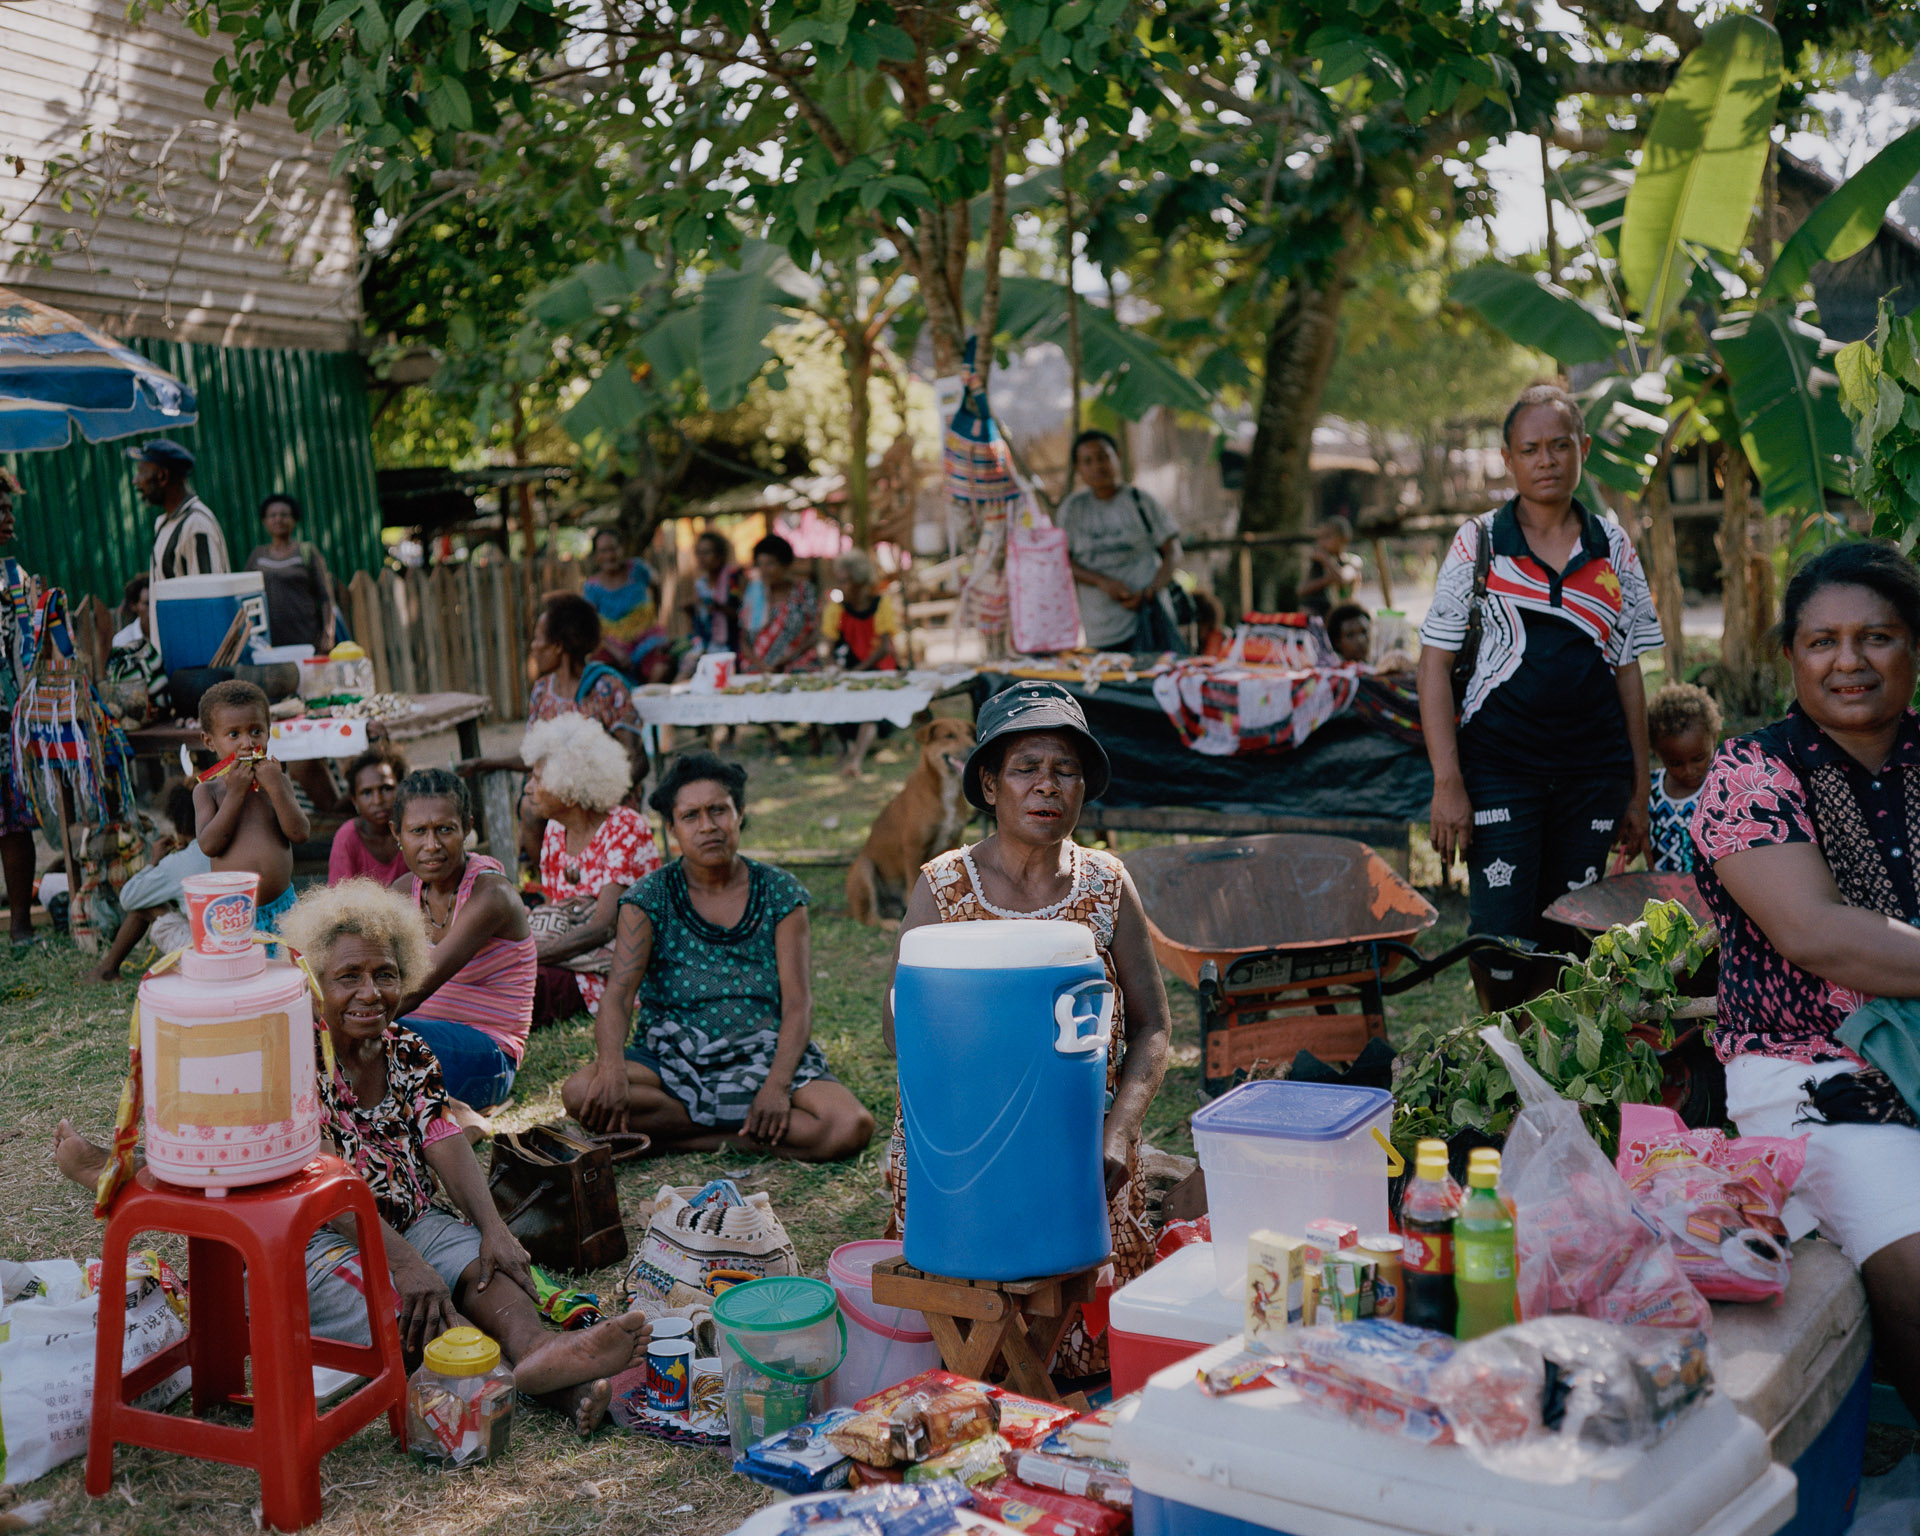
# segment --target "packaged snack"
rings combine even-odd
[[[1638,1455],[1712,1385],[1705,1332],[1629,1327],[1584,1317],[1568,1316],[1526,1321],[1464,1344],[1435,1380],[1435,1393],[1461,1441],[1480,1462],[1499,1473],[1532,1481],[1556,1483],[1609,1474]]]
[[[1376,1429],[1424,1443],[1446,1443],[1449,1437],[1446,1421],[1434,1398],[1434,1376],[1454,1354],[1454,1341],[1447,1336],[1384,1319],[1372,1318],[1299,1330],[1290,1339],[1286,1378],[1310,1405]]]
[[[733,1464],[735,1472],[792,1494],[819,1492],[844,1485],[850,1476],[850,1459],[831,1439],[831,1431],[855,1417],[854,1409],[832,1409],[755,1443]]]
[[[996,1433],[999,1421],[998,1404],[986,1388],[978,1383],[965,1383],[937,1392],[913,1395],[894,1403],[887,1413],[895,1460],[919,1462],[939,1456],[958,1445]]]
[[[904,1482],[906,1469],[899,1467],[880,1468],[855,1460],[849,1460],[849,1485],[858,1488],[886,1484],[899,1484]]]
[[[972,1503],[970,1489],[950,1479],[911,1485],[890,1483],[816,1500],[791,1512],[784,1529],[788,1536],[933,1536],[958,1528],[955,1511]]]
[[[1806,1137],[1727,1137],[1717,1129],[1690,1130],[1672,1110],[1657,1105],[1623,1104],[1616,1168],[1642,1209],[1663,1228],[1687,1276],[1709,1300],[1761,1301],[1783,1294],[1790,1277],[1790,1244],[1780,1214],[1806,1159]]]
[[[1134,1501],[1131,1480],[1104,1465],[1079,1459],[1057,1457],[1043,1452],[1025,1451],[1010,1461],[1008,1469],[1024,1483],[1032,1487],[1052,1489],[1078,1497],[1091,1499],[1118,1509],[1130,1510]]]
[[[1005,1478],[994,1484],[974,1491],[974,1508],[993,1519],[1036,1536],[1120,1536],[1129,1519],[1117,1509],[1050,1489],[1031,1487],[1013,1478]]]
[[[1202,1215],[1195,1218],[1169,1221],[1162,1230],[1155,1250],[1155,1262],[1163,1261],[1180,1248],[1197,1243],[1210,1243],[1212,1239],[1210,1215]]]
[[[1203,1394],[1210,1396],[1224,1396],[1243,1391],[1262,1389],[1274,1384],[1285,1365],[1284,1359],[1259,1350],[1239,1353],[1216,1365],[1196,1372],[1196,1382]]]
[[[1115,1418],[1128,1399],[1121,1399],[1104,1408],[1078,1418],[1068,1425],[1064,1433],[1071,1454],[1095,1457],[1107,1457],[1111,1455],[1112,1432]]]
[[[1005,1475],[1004,1459],[1012,1449],[1004,1439],[996,1434],[968,1441],[944,1453],[906,1469],[904,1482],[912,1484],[947,1478],[972,1486],[990,1483]]]
[[[1508,1134],[1501,1166],[1503,1192],[1513,1200],[1518,1267],[1517,1302],[1523,1320],[1574,1313],[1623,1324],[1648,1324],[1685,1330],[1710,1328],[1710,1309],[1653,1221],[1641,1211],[1624,1183],[1584,1125],[1575,1106],[1557,1094],[1531,1066],[1521,1048],[1493,1025],[1480,1034],[1507,1068],[1523,1106]]]
[[[870,1467],[887,1468],[896,1464],[891,1427],[885,1414],[877,1409],[857,1413],[829,1429],[829,1440],[844,1454]]]
[[[1076,1411],[1061,1404],[1041,1401],[998,1389],[989,1389],[999,1413],[999,1434],[1017,1449],[1033,1446],[1079,1417]]]
[[[853,1406],[858,1410],[879,1410],[884,1412],[903,1399],[918,1394],[929,1394],[955,1387],[976,1386],[981,1384],[936,1367],[856,1401]]]
[[[1310,1246],[1308,1240],[1261,1229],[1249,1238],[1246,1288],[1245,1341],[1252,1348],[1279,1338],[1289,1327],[1302,1324],[1307,1268],[1306,1252]]]
[[[1319,1218],[1307,1222],[1304,1229],[1308,1242],[1317,1248],[1324,1254],[1356,1246],[1358,1242],[1358,1230],[1355,1225],[1330,1218]]]

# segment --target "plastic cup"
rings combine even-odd
[[[247,872],[212,872],[185,878],[182,883],[194,950],[201,955],[232,956],[252,950],[260,875]]]
[[[684,1414],[689,1410],[691,1399],[691,1380],[695,1347],[691,1339],[656,1340],[648,1346],[647,1404],[658,1411]]]

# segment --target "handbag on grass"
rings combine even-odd
[[[724,1284],[762,1277],[799,1275],[800,1269],[794,1247],[766,1192],[689,1203],[712,1189],[661,1187],[647,1230],[627,1272],[627,1293],[682,1306],[711,1296]]]
[[[608,1140],[586,1139],[557,1124],[494,1136],[488,1189],[507,1227],[525,1247],[535,1265],[581,1274],[623,1261],[629,1250],[613,1173],[614,1162],[643,1152],[649,1143],[644,1136],[617,1138],[634,1144],[617,1158]]]

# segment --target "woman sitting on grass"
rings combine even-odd
[[[391,818],[398,785],[409,773],[405,758],[383,742],[359,754],[348,765],[344,776],[355,815],[338,829],[331,845],[327,884],[334,884],[362,875],[386,886],[405,873],[406,865]]]
[[[704,751],[676,759],[648,803],[666,819],[683,856],[638,883],[620,902],[615,954],[597,1017],[595,1065],[574,1074],[562,1088],[565,1109],[591,1129],[645,1132],[660,1152],[744,1147],[806,1162],[851,1158],[869,1143],[873,1116],[832,1073],[811,1036],[811,961],[806,889],[789,873],[739,856],[746,772]]]
[[[401,1340],[413,1364],[427,1343],[451,1327],[472,1324],[496,1340],[514,1371],[517,1390],[571,1417],[580,1434],[590,1434],[605,1418],[610,1398],[609,1379],[644,1356],[649,1324],[641,1313],[626,1313],[582,1332],[553,1333],[544,1325],[535,1305],[528,1255],[500,1217],[472,1149],[448,1114],[447,1092],[436,1060],[419,1037],[396,1020],[402,994],[428,970],[428,945],[421,915],[406,899],[362,878],[308,893],[281,921],[280,935],[306,958],[321,986],[321,1020],[334,1049],[335,1071],[320,1087],[326,1149],[348,1162],[370,1185],[378,1207],[385,1255],[398,1296]],[[318,1229],[306,1248],[311,1332],[317,1336],[365,1345],[370,1342],[360,1256],[352,1216]],[[63,1174],[91,1190],[97,1185],[107,1155],[61,1120],[55,1136],[55,1158]],[[436,1180],[454,1209],[436,1203]]]
[[[604,992],[620,900],[634,883],[661,866],[662,859],[645,815],[624,803],[632,782],[626,751],[593,718],[571,713],[532,724],[525,735],[520,755],[530,770],[523,799],[545,822],[538,867],[546,903],[532,914],[539,966],[533,1017],[535,1027],[595,1010]]]

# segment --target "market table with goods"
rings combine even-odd
[[[698,727],[745,724],[853,724],[881,720],[903,729],[940,694],[966,685],[974,675],[970,668],[900,672],[819,672],[774,675],[730,674],[717,686],[710,675],[685,684],[643,686],[633,692],[634,709],[645,725]]]
[[[548,1281],[541,1310],[567,1328],[638,1310],[651,1324],[643,1355],[610,1381],[613,1430],[725,1454],[734,1473],[794,1497],[747,1522],[747,1536],[933,1536],[949,1530],[1038,1531],[1057,1536],[1382,1536],[1386,1533],[1795,1536],[1842,1529],[1859,1484],[1870,1387],[1865,1297],[1853,1265],[1821,1241],[1789,1242],[1781,1212],[1804,1157],[1803,1139],[1729,1139],[1660,1105],[1658,1052],[1629,1035],[1648,1008],[1675,1001],[1714,945],[1681,902],[1649,903],[1639,921],[1610,929],[1530,1010],[1414,1033],[1390,1088],[1365,1082],[1364,1029],[1317,1075],[1304,1053],[1284,1078],[1240,1069],[1192,1119],[1206,1211],[1163,1223],[1149,1268],[1116,1288],[1101,1130],[1117,995],[1086,928],[1070,922],[994,920],[920,927],[901,941],[893,989],[906,1162],[912,1173],[904,1232],[843,1244],[820,1276],[804,1274],[770,1197],[718,1176],[702,1187],[662,1186],[633,1242],[612,1217],[625,1281],[608,1295],[564,1288],[581,1251],[537,1220],[516,1226]],[[349,1200],[343,1166],[317,1153],[308,996],[295,971],[212,920],[208,905],[180,971],[142,983],[126,1137],[143,1127],[150,1163],[113,1212],[109,1243],[136,1217],[195,1235],[198,1267],[232,1206],[261,1234],[285,1201]],[[255,1415],[295,1415],[311,1366],[343,1367],[356,1424],[390,1411],[410,1453],[448,1470],[513,1456],[514,1378],[496,1343],[471,1328],[444,1332],[404,1380],[392,1352],[316,1344],[261,1354],[267,1312],[253,1321]],[[218,1268],[177,1275],[156,1257],[104,1282],[129,1287],[123,1376],[121,1308],[101,1334],[88,1489],[108,1488],[115,1440],[267,1466],[165,1408],[195,1353],[164,1306],[152,1318],[140,1298],[223,1285]],[[608,1145],[558,1125],[514,1139],[513,1157],[589,1187],[610,1169]],[[1422,925],[1386,870],[1343,863],[1328,839],[1301,838],[1290,864],[1400,900],[1407,933]],[[1054,1348],[1073,1325],[1099,1344],[1106,1371],[1068,1379]],[[308,1504],[266,1502],[265,1522],[283,1527],[314,1517],[321,1494],[315,1454]],[[246,1078],[245,1127],[208,1085],[210,1072]],[[1587,1091],[1619,1063],[1630,1096]],[[1304,1023],[1299,1038],[1333,1052],[1339,1039]],[[1193,847],[1239,861],[1231,843]],[[1182,946],[1155,928],[1164,959]]]

